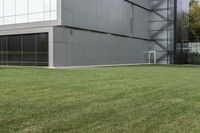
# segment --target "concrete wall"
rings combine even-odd
[[[53,51],[53,66],[55,67],[70,66],[77,66],[96,65],[119,64],[145,63],[149,63],[146,56],[149,49],[149,43],[150,42],[139,39],[134,39],[106,34],[96,33],[94,32],[78,30],[70,29],[62,27],[54,27],[53,33],[54,31],[53,44],[54,42]]]

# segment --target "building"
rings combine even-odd
[[[177,40],[176,35],[178,30],[177,25],[182,19],[177,19],[179,11],[183,12],[186,8],[176,8],[185,5],[189,6],[189,1],[185,0],[0,0],[0,65],[39,66],[59,67],[72,66],[105,65],[142,63],[157,63],[168,64],[176,62],[176,49]]]

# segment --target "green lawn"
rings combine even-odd
[[[109,133],[116,132],[120,133],[124,132],[145,133],[187,133],[200,132],[200,67],[190,66],[132,66],[130,67],[117,67],[95,68],[70,69],[60,70],[56,70],[37,68],[0,68],[0,132],[4,133],[8,132],[13,133],[23,133],[72,132],[91,133],[104,132]]]

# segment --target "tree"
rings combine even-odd
[[[200,41],[200,4],[194,0],[191,0],[190,3],[190,8],[189,19],[189,23],[188,27],[189,31],[189,35],[190,41]]]
[[[190,7],[194,4],[198,3],[197,2],[196,0],[190,0]]]

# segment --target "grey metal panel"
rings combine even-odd
[[[54,65],[56,64],[58,66],[66,66],[67,62],[67,58],[66,60],[67,54],[66,56],[67,52],[66,49],[66,45],[67,44],[63,43],[54,42],[53,50],[54,56],[54,60],[53,58],[54,62],[53,61]]]
[[[131,24],[132,10],[132,5],[124,1],[121,3],[121,34],[128,35],[132,34],[131,33]]]
[[[109,32],[109,26],[110,20],[109,15],[110,5],[110,1],[108,0],[97,0],[97,28],[96,30],[102,31]]]
[[[65,26],[71,26],[73,27],[85,29],[98,31],[105,32],[122,35],[131,36],[131,17],[133,13],[132,4],[123,0],[63,0],[62,3],[62,25]],[[140,20],[143,21],[145,20],[146,23],[146,19],[149,19],[148,12],[147,14],[148,11],[140,7],[139,6],[137,11],[141,12],[142,19],[141,17]],[[144,28],[142,24],[137,22],[135,22],[135,27],[143,27],[142,31],[140,32],[148,33],[149,29],[147,29],[143,30]],[[149,38],[149,36],[145,35],[141,35],[140,38]],[[137,5],[138,4],[142,4],[142,2],[137,1]],[[144,0],[143,3],[147,3]],[[145,27],[146,28],[146,24]]]
[[[62,0],[62,25],[63,23],[68,25],[69,26],[73,26],[74,24],[74,15],[75,5],[75,1],[73,0]]]
[[[128,37],[123,37],[111,35],[92,32],[79,30],[76,30],[58,27],[60,28],[56,29],[55,30],[56,26],[54,29],[54,61],[54,66],[79,66],[96,65],[119,64],[143,63],[147,63],[146,54],[146,53],[149,49],[149,42],[144,40],[127,38]]]
[[[150,9],[150,4],[149,0],[127,0],[130,1],[139,5],[148,9]]]
[[[133,27],[134,28],[133,31],[135,33],[133,33],[135,37],[143,38],[147,38],[145,39],[149,38],[149,30],[150,24],[149,26],[149,21],[150,17],[149,19],[150,14],[149,12],[140,8],[136,6],[134,6],[133,15],[134,13],[133,24],[134,22]]]
[[[60,27],[54,27],[53,30],[53,41],[52,39],[53,43],[53,64],[57,64],[59,66],[65,66],[67,63],[67,58],[66,60],[67,54],[66,56],[67,52],[66,44],[67,42],[67,34],[65,30],[66,29],[64,29]]]

